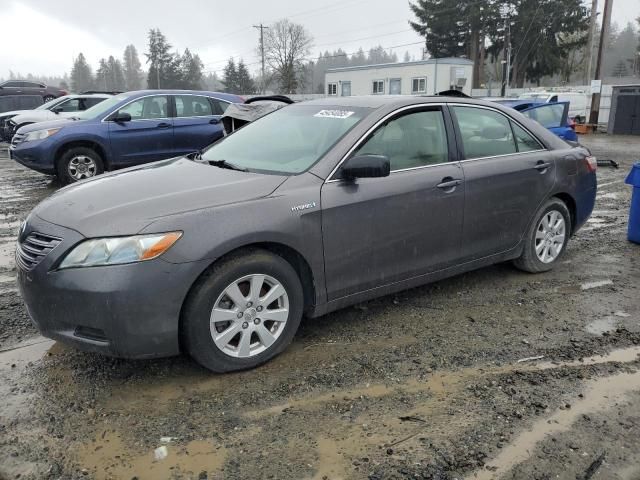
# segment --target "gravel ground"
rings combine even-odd
[[[214,376],[183,357],[152,361],[125,361],[79,352],[38,336],[29,321],[14,284],[13,242],[20,222],[36,203],[58,188],[49,178],[19,167],[0,153],[0,399],[0,479],[306,479],[440,479],[467,478],[548,479],[640,479],[640,299],[640,247],[625,241],[630,190],[622,181],[640,147],[640,138],[597,135],[581,139],[599,157],[620,161],[621,169],[601,168],[598,173],[600,187],[594,216],[570,243],[567,254],[554,271],[538,275],[523,274],[506,263],[370,302],[303,323],[293,345],[275,361],[253,371]]]

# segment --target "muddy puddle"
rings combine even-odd
[[[147,451],[137,449],[124,442],[117,433],[105,430],[92,442],[82,447],[77,454],[80,464],[92,467],[94,480],[130,479],[147,480],[166,479],[181,475],[197,478],[203,471],[213,476],[223,466],[227,455],[226,448],[212,440],[197,440],[181,445],[159,439],[157,448]]]
[[[551,416],[540,419],[530,428],[516,437],[514,441],[504,447],[500,454],[487,464],[487,469],[476,473],[467,478],[477,480],[487,480],[499,478],[516,465],[526,461],[533,453],[537,445],[550,435],[569,430],[574,422],[582,415],[605,410],[625,401],[625,396],[631,392],[640,390],[640,371],[633,373],[623,373],[609,377],[598,378],[587,383],[584,389],[583,399],[577,402],[569,409],[559,410]]]

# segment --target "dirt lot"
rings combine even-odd
[[[487,479],[491,478],[522,479],[640,479],[640,246],[625,241],[630,189],[622,182],[640,148],[640,138],[609,137],[602,135],[582,138],[598,157],[621,161],[621,169],[601,168],[598,173],[600,189],[593,218],[574,238],[563,261],[553,272],[532,276],[503,264],[303,322],[294,344],[276,360],[257,370],[227,375],[211,375],[185,357],[154,361],[124,361],[78,352],[38,336],[27,317],[14,284],[13,242],[20,222],[34,205],[57,188],[51,180],[8,161],[3,148],[0,168],[0,479],[343,479]]]

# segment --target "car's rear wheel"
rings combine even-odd
[[[51,95],[46,95],[42,97],[44,98],[43,99],[44,103],[48,102],[56,98],[55,96]]]
[[[534,221],[526,234],[525,243],[521,257],[514,261],[515,266],[527,272],[536,273],[551,270],[565,251],[571,232],[571,216],[566,204],[558,198],[552,198],[541,207],[537,213]]]
[[[63,153],[57,163],[56,167],[59,180],[64,184],[72,183],[101,174],[104,170],[103,161],[99,154],[94,150],[88,147],[72,147]]]
[[[182,331],[184,345],[192,357],[203,366],[215,372],[225,372],[253,368],[269,360],[283,351],[292,340],[298,328],[303,313],[303,292],[300,280],[295,270],[285,259],[264,250],[252,250],[231,257],[214,266],[194,285],[184,309]]]

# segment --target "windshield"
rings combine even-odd
[[[242,128],[215,144],[203,153],[202,158],[207,161],[223,160],[238,167],[258,171],[295,174],[305,171],[315,163],[341,138],[369,112],[369,108],[333,107],[309,105],[291,105],[274,112]]]
[[[66,95],[68,96],[64,96],[56,98],[37,107],[35,110],[42,110],[46,109],[49,110],[55,106],[56,105],[70,98],[70,96]]]
[[[127,95],[117,95],[101,102],[94,106],[82,112],[80,112],[73,117],[82,120],[94,119],[107,112],[116,105],[130,96]]]

